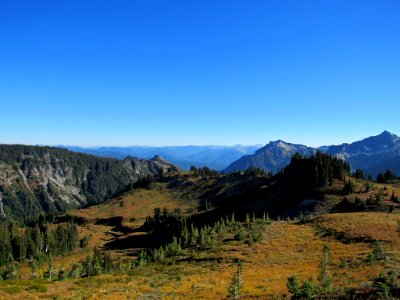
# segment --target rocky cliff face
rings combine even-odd
[[[14,145],[0,145],[0,215],[21,217],[38,215],[43,212],[59,212],[71,207],[85,206],[102,202],[119,192],[123,191],[126,187],[142,178],[150,176],[157,176],[171,172],[177,172],[178,168],[158,157],[148,160],[129,158],[121,161],[72,152],[57,148]]]

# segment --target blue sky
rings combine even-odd
[[[263,144],[278,139],[315,146],[352,141],[379,133],[385,129],[399,135],[400,89],[400,1],[318,1],[286,0],[238,1],[153,1],[149,0],[111,1],[2,1],[0,12],[0,143],[103,145]]]

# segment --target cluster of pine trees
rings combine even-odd
[[[101,252],[98,248],[94,248],[92,256],[88,256],[83,260],[77,263],[73,264],[68,274],[69,277],[75,277],[73,278],[82,277],[86,277],[95,276],[106,273],[109,273],[113,271],[115,267],[109,252]]]
[[[155,208],[153,216],[148,216],[143,226],[143,230],[151,231],[151,239],[157,242],[159,245],[171,242],[173,236],[179,236],[183,230],[186,225],[186,220],[182,213],[182,211],[178,208],[171,211],[165,208],[162,211],[161,208]]]
[[[242,175],[262,177],[266,177],[268,178],[273,176],[272,172],[266,172],[264,169],[255,167],[253,166],[249,166],[246,170],[242,171],[233,171],[229,173],[229,176],[238,177],[242,176]]]
[[[51,229],[48,224],[37,224],[33,227],[26,227],[20,228],[13,222],[4,222],[0,224],[0,267],[14,261],[21,262],[33,261],[31,260],[40,261],[45,260],[53,256],[60,255],[70,252],[76,248],[79,244],[78,230],[77,225],[70,223],[63,225],[58,225],[55,229]]]
[[[378,174],[376,179],[377,183],[391,183],[391,182],[399,180],[399,179],[396,175],[392,170],[389,169],[382,173],[380,173]]]
[[[215,170],[211,169],[208,167],[202,167],[198,168],[194,166],[191,166],[190,169],[190,171],[194,173],[195,175],[199,176],[203,176],[216,177],[218,174],[219,173]]]
[[[201,250],[213,248],[219,239],[224,237],[228,233],[232,234],[235,239],[242,241],[250,245],[262,239],[264,227],[271,222],[265,213],[262,218],[256,218],[255,214],[251,217],[247,214],[244,222],[236,221],[233,213],[231,218],[223,218],[211,225],[205,225],[199,228],[191,224],[188,226],[186,220],[182,215],[179,209],[170,212],[165,208],[161,214],[161,209],[156,208],[153,217],[148,217],[146,223],[150,226],[154,226],[155,230],[153,234],[163,228],[170,228],[169,234],[169,241],[163,245],[150,251],[140,253],[138,260],[139,264],[143,264],[147,261],[163,262],[166,257],[180,255],[184,249],[190,248],[194,250]],[[171,227],[172,223],[175,227]]]
[[[284,168],[280,175],[280,178],[282,182],[282,191],[286,194],[287,198],[296,199],[301,199],[311,194],[316,189],[332,185],[334,179],[344,180],[345,176],[350,174],[350,165],[346,162],[333,156],[318,151],[316,154],[310,157],[304,157],[297,153],[292,157],[291,162],[288,166]]]
[[[306,176],[307,181],[314,187],[323,187],[332,184],[333,180],[336,179],[343,180],[345,176],[350,174],[350,165],[346,162],[334,156],[329,155],[318,151],[316,154],[310,157],[303,157],[299,154],[296,154],[292,159],[289,168],[302,167],[303,173],[302,175]]]

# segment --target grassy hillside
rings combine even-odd
[[[315,284],[319,284],[318,278],[324,259],[324,246],[329,248],[329,260],[326,270],[333,287],[324,297],[330,298],[353,294],[360,299],[377,296],[376,279],[380,274],[398,270],[400,264],[399,211],[398,204],[391,201],[391,194],[400,195],[400,188],[396,185],[382,185],[346,177],[344,182],[336,181],[329,187],[319,189],[318,194],[324,205],[316,209],[324,214],[302,216],[289,220],[283,217],[269,221],[266,215],[256,213],[254,221],[251,209],[248,218],[241,216],[235,208],[258,208],[253,212],[261,211],[265,208],[257,198],[270,193],[265,191],[274,184],[261,176],[253,179],[265,183],[246,191],[255,198],[244,201],[241,196],[245,195],[241,181],[225,176],[201,176],[191,173],[182,173],[145,187],[130,191],[106,203],[80,210],[70,211],[69,217],[84,218],[85,222],[79,226],[79,238],[89,237],[88,247],[75,249],[71,254],[54,258],[53,268],[55,274],[71,270],[74,263],[92,255],[94,247],[109,252],[114,262],[114,269],[106,274],[86,277],[43,279],[41,275],[50,268],[46,262],[38,267],[36,278],[30,278],[33,270],[25,264],[21,264],[19,270],[22,280],[7,280],[0,284],[0,299],[41,299],[45,298],[68,299],[225,299],[232,280],[238,269],[237,261],[241,261],[241,279],[243,286],[240,292],[241,299],[284,299],[292,296],[287,287],[288,277],[296,275],[301,284],[312,276]],[[138,256],[152,238],[151,231],[143,227],[146,217],[152,215],[155,208],[180,209],[185,217],[196,222],[213,224],[214,211],[221,215],[220,204],[226,202],[236,198],[236,204],[223,216],[225,227],[209,227],[207,237],[212,237],[203,244],[196,243],[162,259],[155,260],[151,259],[138,263]],[[353,187],[351,193],[343,195],[344,185],[350,179]],[[329,211],[339,211],[350,205],[352,212],[329,213]],[[390,272],[393,283],[398,277]],[[232,222],[232,211],[237,212]],[[211,199],[210,194],[220,195]],[[379,196],[379,205],[374,202]],[[211,200],[206,206],[205,199]],[[365,203],[372,201],[370,207]]]
[[[223,237],[224,242],[216,246],[213,250],[189,252],[167,260],[163,263],[153,263],[132,269],[126,276],[121,272],[111,275],[102,275],[95,277],[49,281],[42,279],[2,282],[0,296],[9,299],[20,299],[25,296],[35,300],[41,297],[74,298],[79,299],[87,297],[93,299],[101,298],[112,299],[142,298],[151,299],[162,297],[164,299],[224,299],[236,267],[234,261],[239,258],[243,263],[242,281],[243,287],[241,294],[244,299],[257,297],[269,299],[279,295],[289,297],[286,285],[288,277],[296,274],[303,281],[312,276],[316,280],[321,268],[322,248],[325,243],[330,247],[332,257],[328,269],[335,288],[357,288],[360,293],[369,288],[373,279],[377,277],[381,271],[389,271],[398,268],[400,256],[399,249],[400,241],[396,233],[397,222],[399,215],[391,215],[384,213],[363,213],[364,221],[359,229],[353,229],[352,234],[362,236],[377,222],[384,225],[394,233],[389,240],[385,240],[382,244],[389,257],[388,261],[368,262],[368,256],[373,250],[369,243],[359,242],[347,244],[331,236],[325,236],[320,233],[320,224],[309,223],[300,225],[292,221],[284,221],[274,222],[265,229],[263,241],[250,246],[240,241],[233,240],[229,235]],[[319,220],[329,229],[338,230],[349,222],[354,222],[361,215],[358,213],[339,215],[333,224],[330,215]],[[79,254],[57,260],[58,267],[80,257]],[[46,287],[46,292],[35,291],[34,286]],[[381,238],[380,233],[370,233],[373,238]]]

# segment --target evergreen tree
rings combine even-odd
[[[82,277],[89,277],[92,272],[92,258],[88,255],[82,262]]]
[[[331,291],[332,287],[332,279],[329,277],[328,266],[330,259],[329,254],[330,256],[330,250],[327,244],[324,244],[323,249],[323,257],[321,265],[321,269],[320,273],[318,277],[318,282],[319,280],[321,291],[326,292]]]
[[[37,278],[38,276],[38,268],[37,264],[35,260],[32,260],[29,264],[29,265],[31,269],[31,274],[30,278]]]
[[[348,195],[354,193],[354,186],[353,182],[349,180],[347,181],[346,181],[343,189],[343,193],[344,195]]]
[[[102,272],[102,263],[101,256],[100,252],[96,246],[93,251],[93,254],[91,263],[91,267],[89,272],[89,276],[96,276],[101,274]]]
[[[50,280],[55,279],[57,275],[55,270],[54,265],[53,259],[51,256],[50,259],[48,263],[48,268],[45,272],[43,277],[48,279]]]
[[[6,268],[3,273],[3,276],[2,276],[4,280],[16,280],[20,278],[20,277],[16,263],[14,261],[11,256],[10,256],[7,263]]]
[[[26,258],[31,259],[36,259],[39,257],[39,253],[37,247],[37,246],[32,239],[31,230],[32,230],[31,228],[27,228],[25,232],[24,239],[26,247]]]
[[[394,172],[392,170],[388,169],[383,173],[379,173],[377,176],[376,181],[379,183],[390,183],[390,182],[398,180],[398,178]]]
[[[11,244],[13,257],[17,260],[21,262],[25,259],[26,255],[26,245],[24,239],[22,238],[21,237],[18,232],[15,232],[11,240]]]
[[[9,229],[7,225],[5,224],[0,224],[0,266],[2,265],[6,265],[7,262],[9,258],[12,254],[10,238]]]
[[[300,284],[298,280],[297,276],[294,275],[289,277],[287,283],[288,291],[293,294],[292,300],[293,299],[299,299],[301,296],[301,291]]]
[[[57,243],[53,233],[50,229],[48,225],[46,225],[45,228],[43,235],[44,245],[44,253],[48,255],[56,255],[57,253]]]
[[[108,250],[103,256],[103,262],[102,267],[105,273],[110,273],[113,269],[113,264],[110,253]]]
[[[233,299],[239,299],[241,290],[243,286],[242,278],[241,277],[242,267],[242,263],[239,259],[237,262],[237,269],[233,277],[229,287],[228,290],[227,297]]]
[[[353,177],[355,177],[357,179],[364,179],[364,174],[363,170],[358,169],[353,173]]]
[[[69,271],[68,277],[70,277],[76,279],[81,275],[82,271],[82,264],[80,263],[74,263],[71,268],[70,273]]]

